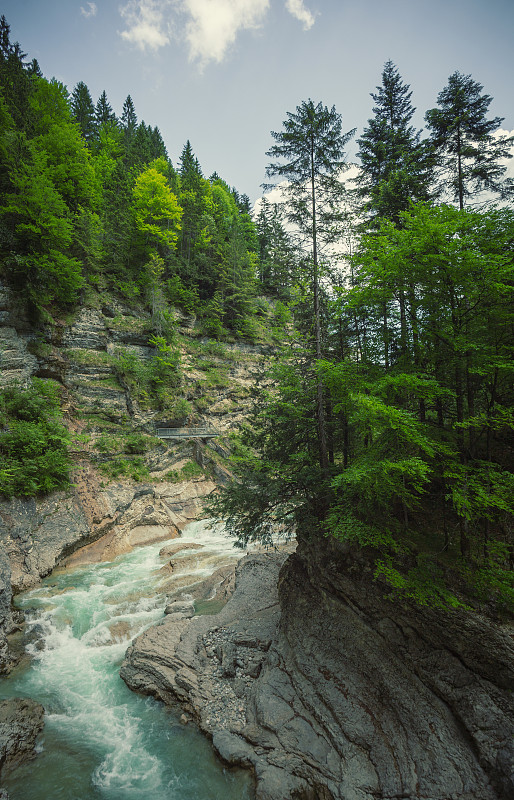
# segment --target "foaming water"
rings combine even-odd
[[[160,703],[130,692],[119,676],[119,667],[130,640],[162,617],[165,601],[162,584],[170,588],[170,576],[161,572],[164,561],[159,555],[163,541],[118,557],[116,561],[55,571],[41,586],[18,597],[17,602],[26,614],[31,664],[0,683],[1,696],[27,696],[39,701],[45,708],[45,728],[38,758],[14,769],[2,780],[12,800],[195,800],[249,800],[253,797],[251,780],[244,772],[225,770],[216,759],[206,739],[192,727],[179,724],[174,714]],[[241,556],[219,526],[210,530],[204,521],[190,524],[177,542],[204,545],[177,553],[176,558],[191,556],[186,564],[193,583],[213,572],[218,566]],[[187,590],[180,572],[181,590]]]

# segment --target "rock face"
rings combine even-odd
[[[121,674],[132,688],[155,695],[170,703],[180,702],[208,733],[221,756],[230,763],[251,767],[257,778],[257,800],[375,800],[381,798],[422,798],[432,800],[506,800],[514,796],[513,706],[510,692],[514,684],[512,636],[483,617],[462,612],[400,606],[384,599],[381,587],[372,581],[365,561],[359,562],[335,542],[324,541],[313,547],[305,543],[283,564],[279,582],[280,605],[274,588],[283,555],[248,556],[237,569],[235,594],[217,617],[169,619],[143,634],[129,650]]]
[[[13,629],[13,617],[11,609],[11,597],[12,593],[11,584],[11,568],[9,560],[4,549],[0,547],[0,669],[7,669],[11,662],[11,658],[8,647],[7,636]]]
[[[94,484],[81,493],[79,484],[73,494],[57,493],[44,500],[16,499],[0,503],[0,550],[8,556],[11,569],[10,581],[14,592],[26,590],[34,586],[58,564],[68,557],[69,564],[88,563],[111,559],[135,546],[172,538],[189,521],[199,516],[202,496],[213,490],[214,485],[209,479],[195,482],[169,485],[135,484],[124,483],[112,484],[95,494]],[[2,574],[2,560],[0,556],[0,577],[5,573],[4,584],[7,580],[8,564]],[[0,587],[0,604],[3,592]]]
[[[32,700],[21,698],[13,698],[0,701],[0,769],[28,759],[34,755],[34,749],[37,737],[43,728],[44,722],[44,709],[40,704]]]

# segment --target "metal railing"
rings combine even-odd
[[[173,438],[212,438],[218,436],[219,434],[216,430],[206,427],[171,428],[155,428],[155,435],[160,438],[164,438],[168,439]]]

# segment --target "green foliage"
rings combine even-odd
[[[188,287],[178,275],[174,275],[166,281],[165,288],[166,296],[171,305],[178,307],[187,313],[192,314],[196,312],[199,306],[199,297],[196,287]]]
[[[505,160],[512,157],[511,149],[514,137],[496,134],[504,118],[498,117],[487,120],[486,116],[492,97],[482,94],[483,87],[470,76],[456,71],[449,77],[447,86],[438,94],[438,107],[427,111],[425,118],[432,133],[432,139],[446,167],[445,184],[449,183],[459,207],[463,210],[465,200],[485,189],[499,194],[504,197],[514,195],[513,181],[504,177],[506,170]]]
[[[166,177],[159,170],[162,166],[162,158],[150,164],[136,179],[133,191],[133,210],[136,228],[140,232],[145,249],[150,247],[173,248],[177,242],[182,211],[175,196],[169,187]]]
[[[132,97],[126,97],[120,121],[116,116],[104,90],[94,106],[88,87],[80,80],[69,97],[67,89],[56,80],[45,81],[36,65],[28,65],[18,45],[9,42],[9,26],[3,18],[0,75],[3,95],[0,99],[0,257],[3,274],[42,315],[47,305],[67,306],[87,298],[87,287],[105,280],[130,300],[140,297],[151,307],[154,333],[164,335],[168,302],[200,318],[205,333],[220,338],[231,335],[255,336],[252,322],[258,243],[246,196],[241,196],[217,176],[207,181],[188,141],[182,153],[179,172],[172,167],[159,130],[138,122]]]
[[[382,578],[391,591],[388,596],[391,600],[397,597],[410,600],[419,605],[440,608],[448,607],[457,608],[470,608],[446,587],[444,572],[432,558],[425,556],[418,556],[416,567],[406,570],[395,567],[391,559],[380,559],[376,560],[375,579]]]
[[[65,488],[69,485],[70,462],[68,452],[70,440],[66,429],[59,420],[59,406],[57,393],[52,383],[34,379],[30,388],[24,389],[15,386],[9,387],[0,392],[0,493],[8,498],[15,496],[34,496]]]
[[[99,465],[101,472],[112,480],[120,478],[128,478],[133,481],[138,482],[143,482],[149,480],[150,473],[142,457],[138,456],[127,459],[120,456]]]
[[[362,167],[356,180],[358,196],[364,200],[364,209],[371,217],[366,223],[376,225],[376,219],[387,218],[398,224],[401,212],[407,210],[411,201],[425,201],[430,199],[434,160],[432,149],[420,140],[420,134],[410,124],[415,110],[412,105],[410,87],[403,82],[395,65],[389,60],[384,66],[381,85],[371,95],[375,103],[374,113],[358,142]]]
[[[148,449],[148,437],[142,434],[133,433],[126,437],[124,443],[124,452],[132,455],[139,454],[144,454]]]
[[[181,361],[180,351],[177,345],[167,343],[163,336],[152,336],[148,343],[154,347],[154,355],[149,359],[142,360],[132,353],[121,351],[114,363],[114,368],[121,382],[129,386],[134,395],[144,407],[156,407],[163,411],[172,409],[177,399],[176,391],[181,385],[182,377],[180,365]]]
[[[361,247],[352,260],[352,282],[327,309],[326,358],[313,365],[298,340],[267,373],[270,388],[258,391],[249,429],[244,434],[248,450],[239,451],[230,461],[236,480],[210,501],[210,511],[226,519],[229,529],[243,544],[256,538],[268,542],[278,530],[296,530],[300,537],[323,532],[367,552],[377,579],[389,587],[394,596],[433,606],[494,602],[496,607],[512,607],[512,583],[509,571],[512,548],[512,371],[508,353],[512,347],[511,285],[514,244],[514,215],[506,209],[474,214],[452,208],[419,206],[402,214],[399,226],[386,221],[374,235],[363,237]],[[328,460],[326,472],[320,468],[317,451],[319,433],[315,412],[320,378],[324,388]]]
[[[180,470],[171,470],[166,473],[166,480],[173,483],[178,483],[193,480],[205,476],[205,471],[195,460],[189,460],[182,466]]]

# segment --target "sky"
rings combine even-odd
[[[410,84],[415,111],[414,124],[423,129],[425,110],[437,106],[437,96],[455,70],[471,75],[493,99],[489,116],[505,117],[502,128],[514,132],[514,95],[511,84],[514,73],[514,0],[94,0],[2,0],[0,8],[11,28],[11,41],[18,41],[30,59],[37,58],[44,76],[62,81],[71,92],[78,81],[86,82],[95,103],[103,89],[118,116],[128,94],[132,95],[138,119],[159,128],[173,163],[177,165],[184,143],[189,139],[206,177],[215,172],[254,202],[261,195],[267,161],[266,152],[273,143],[270,130],[279,131],[287,114],[308,98],[336,108],[342,116],[344,132],[357,127],[356,137],[348,146],[348,160],[356,160],[356,142],[373,110],[371,94],[380,82],[384,63],[390,59],[396,64],[404,81]]]

